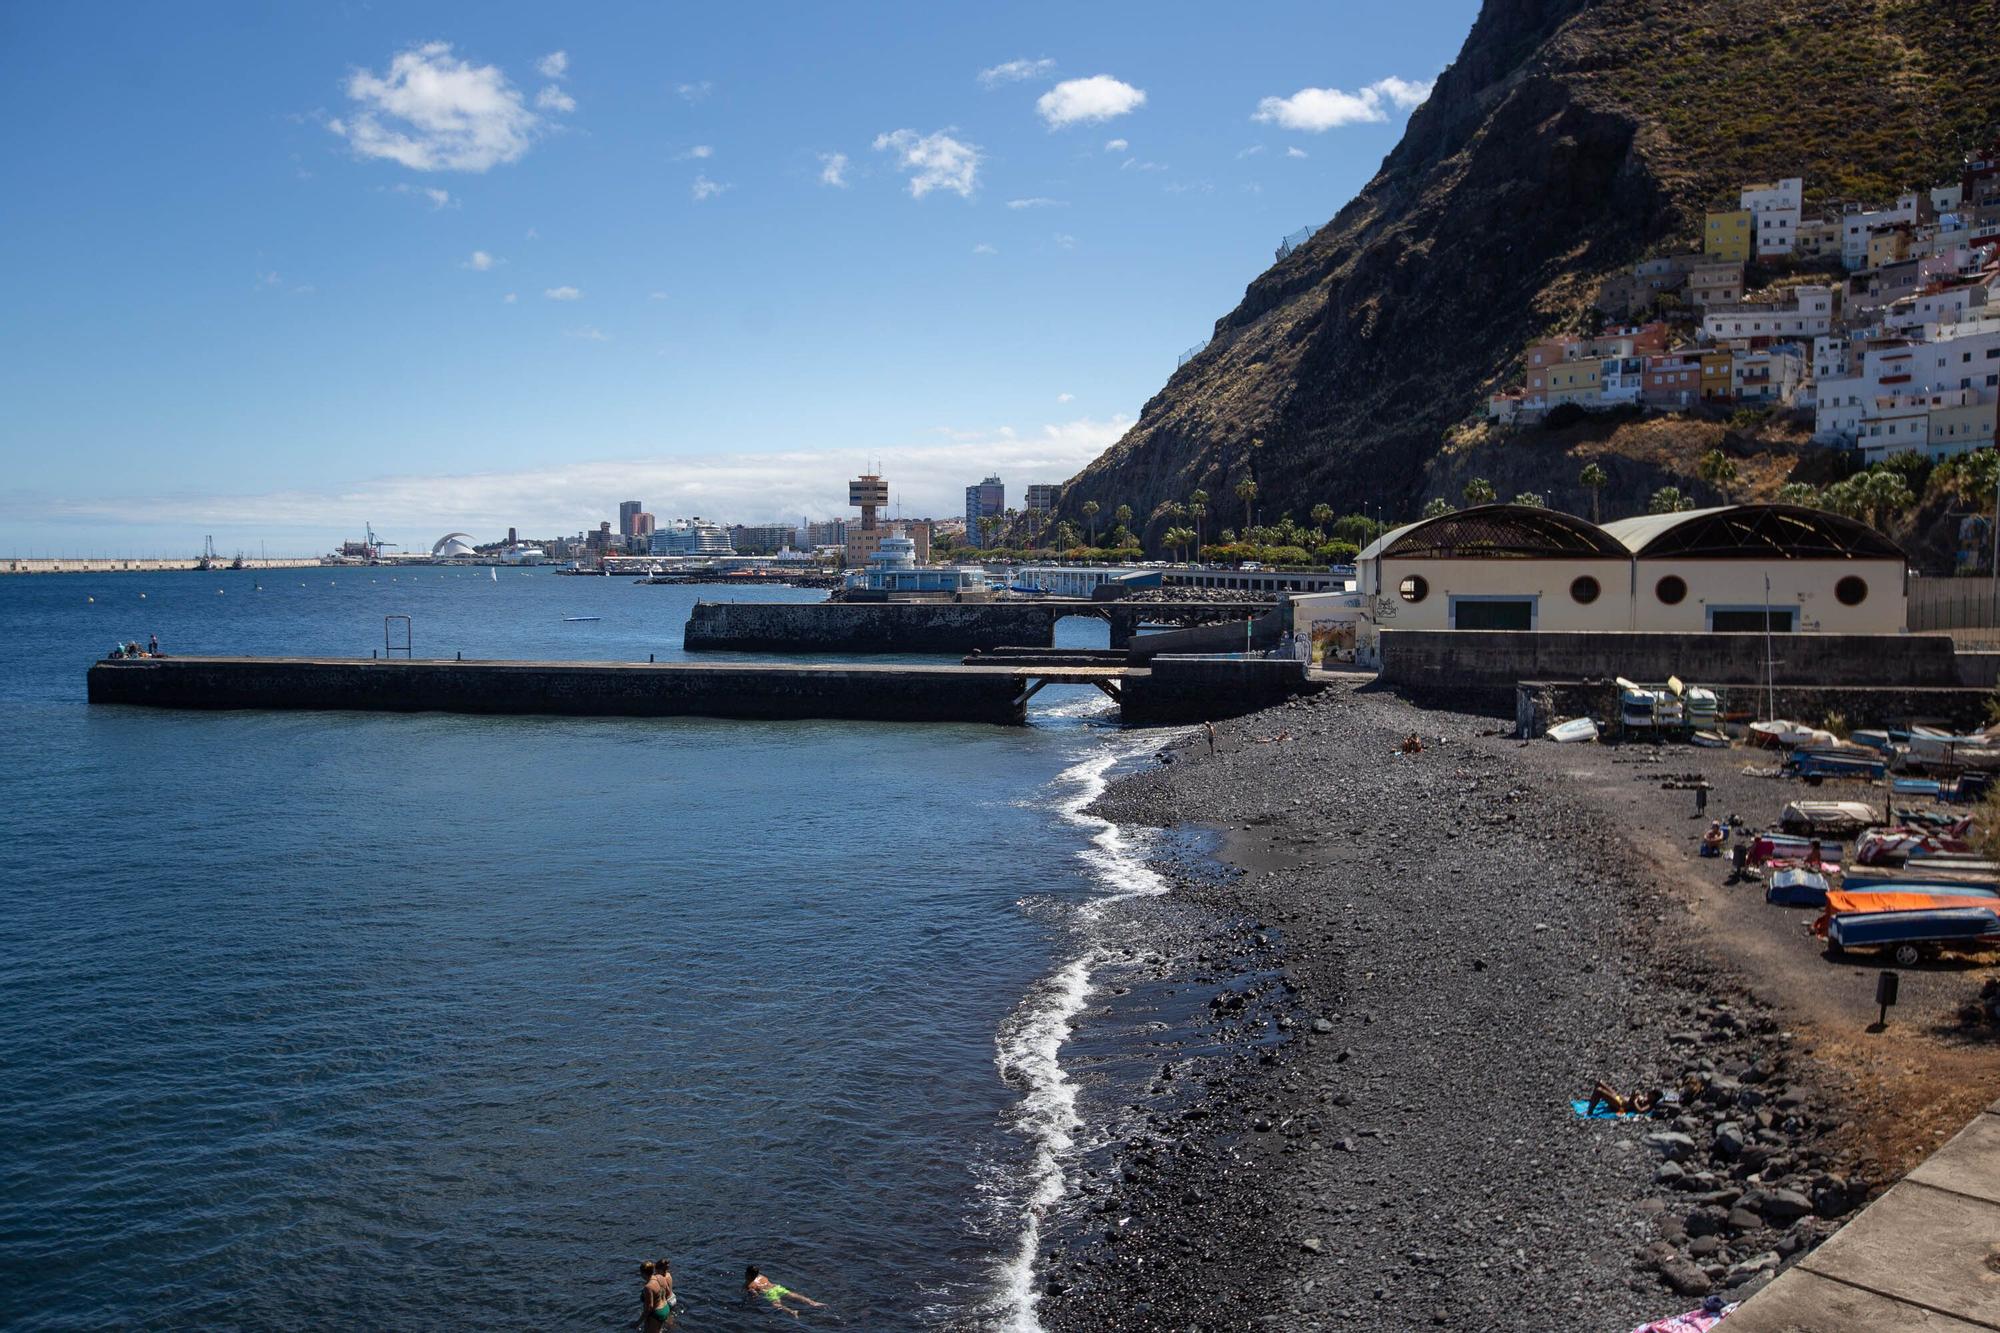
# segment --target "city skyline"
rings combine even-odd
[[[16,122],[60,125],[62,134],[9,136],[0,153],[12,189],[0,215],[10,307],[0,371],[11,485],[0,506],[9,546],[25,550],[181,549],[212,533],[221,545],[317,552],[369,522],[399,531],[575,531],[634,488],[663,513],[725,512],[752,520],[838,513],[842,479],[872,460],[899,478],[904,511],[942,515],[985,473],[1065,481],[1114,441],[1291,232],[1329,219],[1374,171],[1471,20],[1471,0],[1423,0],[1415,14],[1281,4],[1266,17],[1289,34],[1280,51],[1208,9],[1028,7],[978,17],[908,5],[868,16],[801,12],[780,28],[632,6],[557,17],[527,7],[319,11],[267,6],[226,27],[144,9],[109,27],[63,8],[11,11],[4,26],[18,75],[0,93]]]

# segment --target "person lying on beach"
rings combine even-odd
[[[784,1304],[786,1299],[796,1300],[811,1308],[823,1308],[822,1303],[773,1282],[753,1265],[746,1268],[746,1291],[766,1299],[776,1309],[798,1318],[798,1311]]]
[[[1591,1098],[1586,1108],[1586,1114],[1594,1114],[1601,1106],[1618,1115],[1647,1115],[1659,1101],[1661,1094],[1657,1091],[1640,1090],[1627,1098],[1600,1080],[1594,1086]]]

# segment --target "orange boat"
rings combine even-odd
[[[1996,910],[1996,899],[1990,894],[1958,896],[1885,890],[1851,890],[1829,889],[1826,894],[1826,910],[1812,924],[1811,933],[1823,939],[1832,916],[1841,914],[1923,910],[1974,907]]]

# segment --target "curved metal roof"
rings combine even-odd
[[[1471,558],[1524,559],[1629,558],[1627,548],[1590,521],[1551,509],[1509,504],[1490,504],[1452,512],[1394,530],[1371,545],[1361,558]]]
[[[1862,522],[1821,510],[1792,505],[1762,504],[1729,506],[1634,517],[1605,524],[1603,530],[1640,558],[1837,559],[1905,559],[1905,554],[1893,541]]]

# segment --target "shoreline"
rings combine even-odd
[[[1046,1329],[1463,1328],[1633,1324],[1691,1307],[1710,1289],[1740,1300],[1818,1242],[1885,1180],[1861,1164],[1842,1070],[1816,1056],[1815,1037],[1745,984],[1740,959],[1723,956],[1692,928],[1663,852],[1642,847],[1564,771],[1576,747],[1544,746],[1525,759],[1494,718],[1417,708],[1391,695],[1344,686],[1223,725],[1214,757],[1197,737],[1169,741],[1157,763],[1112,783],[1094,810],[1123,826],[1220,830],[1213,858],[1178,850],[1156,864],[1177,898],[1269,945],[1283,971],[1263,975],[1205,954],[1179,967],[1167,985],[1207,996],[1206,1053],[1165,1071],[1133,1113],[1141,1127],[1074,1183],[1044,1235],[1039,1314]],[[1694,1072],[1709,1084],[1677,1117],[1635,1122],[1579,1121],[1566,1104],[1601,1078],[1623,1089],[1672,1085]],[[1394,753],[1412,728],[1426,737],[1422,756]]]

